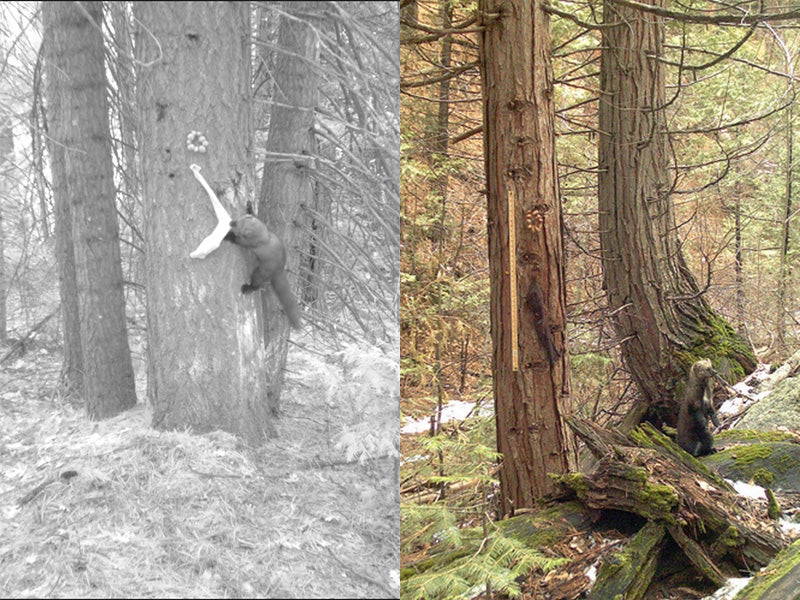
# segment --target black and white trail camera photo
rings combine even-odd
[[[0,2],[0,548],[0,593],[3,597],[308,598],[399,598],[400,205],[399,6],[396,2],[103,2],[99,1]]]

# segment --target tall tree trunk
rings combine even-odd
[[[743,266],[742,228],[741,217],[741,186],[737,183],[734,188],[734,263],[736,294],[736,328],[740,335],[745,335],[745,300]]]
[[[502,512],[507,514],[517,508],[534,506],[536,499],[554,490],[549,473],[566,473],[574,463],[574,444],[564,420],[570,413],[569,367],[565,321],[566,308],[562,245],[562,216],[556,169],[549,18],[543,9],[544,0],[480,0],[480,14],[484,15],[486,29],[480,37],[484,107],[484,151],[488,198],[488,239],[491,291],[491,328],[498,449],[503,455],[503,468],[500,472]]]
[[[127,335],[109,129],[102,24],[102,2],[86,2],[79,6],[73,3],[46,2],[42,5],[49,34],[46,44],[52,44],[52,52],[59,57],[48,72],[54,78],[49,89],[61,95],[56,103],[59,111],[51,116],[54,127],[54,143],[63,146],[65,185],[61,188],[69,197],[83,364],[83,387],[89,415],[93,418],[104,418],[114,415],[136,404],[135,385]]]
[[[787,125],[786,130],[786,163],[785,180],[784,211],[781,234],[780,267],[778,286],[777,329],[777,339],[781,350],[786,346],[786,332],[785,317],[787,310],[787,290],[791,277],[792,270],[789,260],[789,255],[791,232],[792,204],[794,169],[793,160],[793,122],[794,104],[790,104],[786,110]]]
[[[756,366],[750,345],[710,308],[684,260],[677,232],[670,194],[672,183],[668,174],[664,72],[659,59],[663,53],[663,18],[606,1],[604,7],[603,50],[601,60],[601,89],[599,109],[599,225],[604,274],[604,286],[628,370],[648,403],[642,404],[631,420],[638,420],[648,405],[662,409],[670,423],[677,414],[674,387],[684,376],[690,363],[703,355],[713,359],[715,365],[728,375],[749,373]],[[664,7],[664,0],[649,0],[649,4]]]
[[[75,269],[71,214],[65,167],[65,146],[54,141],[64,139],[67,123],[63,120],[61,105],[67,83],[64,76],[62,42],[54,38],[61,19],[56,10],[56,2],[44,2],[42,6],[43,32],[43,42],[45,53],[46,93],[49,115],[47,137],[47,146],[50,162],[54,207],[55,241],[55,255],[58,269],[63,347],[63,358],[61,372],[62,392],[66,397],[83,391],[83,360],[80,330],[79,304]]]
[[[319,35],[306,21],[312,15],[323,17],[324,2],[285,2],[282,9],[288,14],[281,16],[274,73],[275,87],[259,206],[259,214],[272,232],[284,241],[287,249],[286,267],[293,290],[297,290],[298,273],[301,257],[307,248],[302,221],[305,217],[297,210],[301,206],[313,206],[314,183],[310,170],[315,152],[314,121],[319,93]],[[269,406],[275,412],[279,407],[289,341],[289,328],[287,319],[273,293],[267,290],[262,293],[263,311],[263,323],[268,359],[265,368],[270,377]],[[302,159],[287,159],[287,155],[296,157],[307,155]]]
[[[13,133],[10,122],[0,122],[0,196],[4,198],[9,195],[11,178],[9,176],[13,158]],[[0,342],[5,342],[7,338],[7,306],[8,282],[6,274],[4,219],[2,208],[0,205]],[[1,51],[0,60],[4,60]]]
[[[437,116],[430,146],[432,150],[431,167],[435,175],[431,185],[431,191],[440,197],[440,210],[438,227],[432,240],[436,246],[435,257],[436,278],[443,265],[445,245],[447,238],[446,222],[449,184],[448,163],[450,101],[450,78],[445,78],[439,85]],[[439,331],[435,338],[433,381],[437,403],[434,422],[432,424],[431,436],[437,434],[441,429],[446,392],[442,380],[443,375],[442,356],[446,351],[445,332]],[[449,70],[452,60],[452,35],[444,35],[441,40],[440,65],[444,72]],[[442,29],[450,29],[452,25],[453,7],[451,0],[440,0],[439,13],[441,21],[440,25]],[[440,449],[438,454],[439,472],[441,476],[445,475],[443,453]],[[439,485],[443,497],[447,487],[444,481]]]
[[[243,214],[246,201],[252,198],[252,183],[249,6],[245,3],[203,2],[199,3],[145,2],[134,4],[135,14],[142,26],[138,48],[142,65],[138,78],[144,197],[147,291],[149,383],[148,395],[153,406],[153,426],[166,429],[190,427],[200,431],[223,429],[256,444],[274,433],[274,425],[267,409],[267,378],[264,373],[265,356],[257,321],[257,298],[239,292],[253,265],[248,251],[226,242],[202,261],[188,256],[217,224],[207,195],[188,167],[194,162],[234,218]],[[206,153],[194,152],[187,147],[187,135],[201,129],[209,143]]]

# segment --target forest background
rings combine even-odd
[[[484,162],[476,3],[401,1],[402,240],[401,259],[401,409],[404,416],[430,418],[430,438],[403,436],[400,443],[405,458],[400,489],[417,507],[465,489],[468,493],[451,501],[461,522],[478,522],[497,507],[488,503],[495,445],[493,416],[442,428],[442,408],[455,399],[469,402],[472,416],[491,413],[492,392]],[[796,278],[792,268],[796,251],[795,218],[797,181],[794,142],[798,21],[752,24],[719,17],[738,8],[721,3],[699,2],[687,4],[656,3],[667,17],[665,21],[666,118],[671,156],[672,197],[683,253],[709,304],[755,346],[761,362],[783,359],[797,345]],[[559,183],[563,207],[572,411],[602,424],[618,423],[638,393],[621,359],[602,283],[598,226],[597,161],[601,2],[549,2],[551,32]],[[424,513],[409,505],[403,510],[403,552],[412,552],[425,537],[423,521],[441,518],[441,509]],[[691,12],[698,19],[669,18]]]

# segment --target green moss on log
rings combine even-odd
[[[587,488],[588,489],[584,474],[580,472],[574,472],[555,477],[557,481],[565,485],[574,491],[579,499],[584,500],[586,497]]]
[[[680,499],[676,491],[671,486],[663,484],[653,484],[645,482],[641,490],[638,495],[639,498],[648,508],[651,514],[645,515],[649,518],[658,518],[663,519],[670,523],[674,522],[674,512],[679,505]]]
[[[791,581],[794,579],[792,571],[797,569],[800,564],[800,540],[797,540],[777,554],[774,560],[770,563],[769,568],[758,573],[736,597],[737,600],[757,600],[764,597],[769,592],[771,598],[791,598],[796,596],[796,581]],[[790,589],[782,589],[784,584]],[[780,581],[785,578],[784,582]]]
[[[788,454],[780,454],[775,462],[775,469],[777,474],[781,475],[787,473],[788,471],[796,466],[796,461],[794,457]]]
[[[633,538],[626,548],[603,561],[598,571],[597,580],[588,597],[592,600],[620,599],[637,600],[644,595],[655,572],[660,547],[665,534],[664,527],[654,522],[648,522]]]
[[[767,514],[769,518],[773,520],[779,520],[782,516],[782,511],[780,506],[773,492],[768,487],[765,491],[768,502]]]
[[[724,546],[726,549],[731,550],[741,547],[743,545],[744,541],[739,531],[734,526],[730,526],[718,537],[717,544]]]

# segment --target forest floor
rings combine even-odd
[[[89,421],[82,410],[62,402],[54,392],[60,371],[60,354],[41,348],[4,364],[0,372],[0,597],[395,597],[399,594],[397,477],[390,459],[363,464],[346,462],[333,447],[341,416],[319,391],[319,373],[307,366],[317,358],[297,350],[291,351],[278,437],[257,449],[244,447],[236,437],[219,431],[197,436],[189,432],[163,432],[150,429],[150,413],[143,400],[136,408],[106,421]]]

